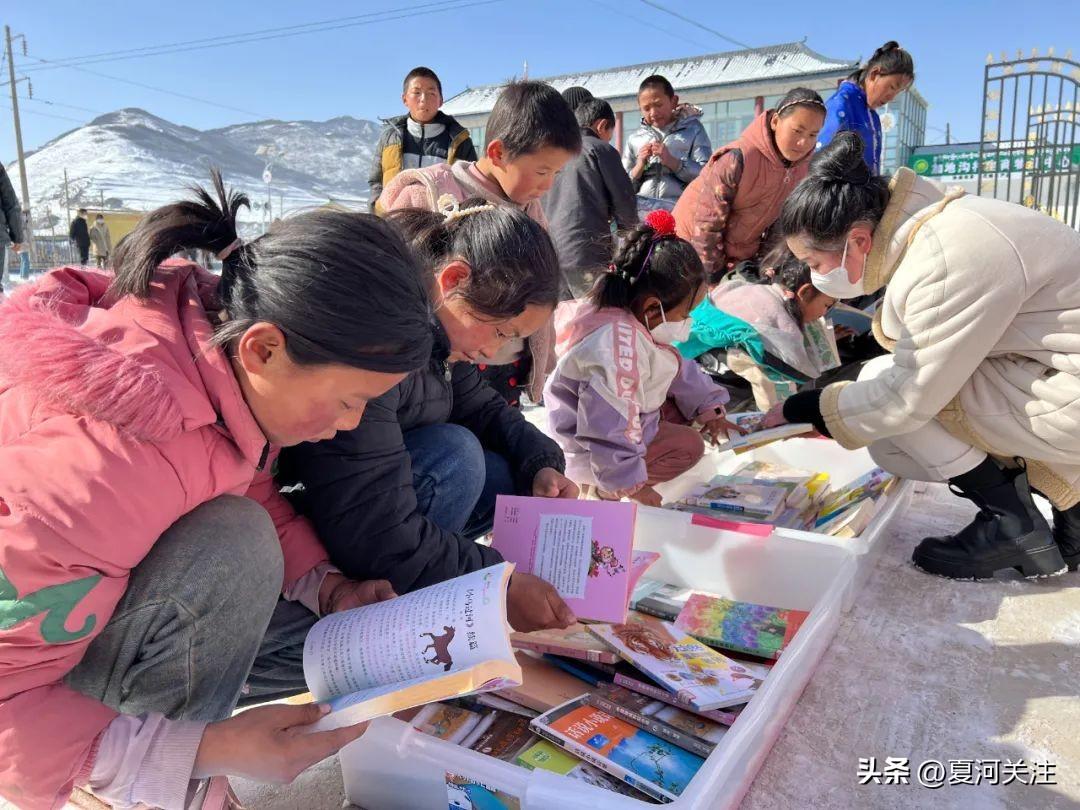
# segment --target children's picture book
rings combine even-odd
[[[820,501],[827,495],[830,479],[829,473],[817,473],[798,469],[766,461],[753,461],[742,465],[732,472],[732,476],[770,482],[784,482],[794,484],[795,488],[786,501],[786,507],[794,509],[803,510]]]
[[[699,485],[681,499],[681,503],[724,513],[732,513],[744,520],[767,522],[776,518],[786,507],[788,498],[798,486],[792,482],[755,480],[733,476],[718,476],[708,483]]]
[[[481,721],[481,715],[476,712],[450,704],[436,702],[424,705],[411,721],[412,728],[425,734],[457,744],[461,743]]]
[[[447,796],[447,805],[450,810],[521,810],[521,803],[520,799],[498,789],[465,776],[446,771],[445,773]]]
[[[832,492],[823,500],[816,522],[816,527],[823,526],[851,505],[864,500],[875,498],[885,493],[895,480],[895,477],[880,468],[876,467],[870,471],[849,484]]]
[[[634,569],[633,543],[637,504],[630,502],[610,502],[499,495],[497,499],[492,545],[506,560],[552,584],[578,618],[612,622],[624,622]],[[639,558],[637,577],[649,563],[646,558]]]
[[[515,648],[531,650],[542,653],[548,653],[591,662],[614,663],[620,660],[619,656],[604,643],[591,634],[584,625],[577,623],[565,629],[540,630],[529,633],[511,633],[511,643]]]
[[[735,661],[717,652],[678,630],[671,623],[638,612],[626,623],[621,625],[591,624],[589,629],[615,648],[629,662],[666,689],[683,697],[690,706],[700,711],[741,704],[750,699],[767,675],[768,669],[760,665]]]
[[[540,769],[552,772],[624,795],[639,796],[638,792],[625,783],[611,776],[592,765],[574,756],[547,740],[539,739],[517,757],[516,764],[531,770]]]
[[[803,343],[809,357],[815,359],[819,368],[823,371],[827,371],[839,367],[841,362],[833,326],[827,322],[823,317],[816,321],[806,324],[803,331]]]
[[[589,704],[621,718],[701,757],[708,757],[727,730],[725,726],[614,684],[600,684],[585,698]]]
[[[792,437],[810,434],[815,431],[813,425],[804,423],[786,424],[771,428],[762,428],[765,412],[751,411],[729,415],[729,419],[748,433],[740,434],[730,431],[728,442],[719,446],[720,451],[732,451],[738,455],[754,448]]]
[[[529,727],[530,719],[515,714],[495,712],[491,716],[491,721],[480,734],[471,736],[466,746],[477,752],[503,760],[513,762],[521,751],[536,739]]]
[[[538,712],[544,712],[570,699],[581,695],[589,691],[590,684],[540,658],[520,650],[517,654],[517,659],[522,676],[521,683],[500,690],[498,695]]]
[[[787,609],[728,599],[723,597],[695,593],[689,597],[674,623],[675,628],[710,646],[769,659],[778,659],[809,615],[807,611]]]
[[[836,327],[845,327],[851,330],[855,335],[863,335],[871,330],[874,315],[881,299],[877,299],[866,309],[860,309],[841,302],[834,304],[829,313],[828,320]]]
[[[615,673],[613,682],[617,685],[645,696],[665,703],[693,715],[726,726],[732,726],[746,704],[707,711],[697,711],[685,699],[662,688],[649,681],[634,668],[626,665],[627,669],[622,669]]]
[[[304,644],[303,663],[306,682],[316,701],[328,703],[332,711],[311,727],[318,731],[350,725],[415,706],[475,692],[493,690],[521,683],[522,674],[509,641],[509,627],[506,620],[506,587],[514,565],[504,562],[382,602],[322,617],[311,629]]]
[[[680,795],[704,762],[702,758],[587,703],[584,697],[564,704],[534,719],[530,724],[535,732],[650,796],[663,801],[673,801]]]
[[[841,538],[851,538],[859,536],[868,526],[875,516],[880,502],[871,498],[858,501],[830,514],[824,522],[813,526],[813,531]]]

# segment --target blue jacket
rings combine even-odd
[[[826,116],[824,125],[819,135],[817,150],[829,143],[838,132],[848,130],[856,132],[862,137],[865,147],[865,159],[873,174],[877,175],[881,174],[882,130],[879,116],[873,109],[869,108],[865,92],[858,84],[850,81],[844,81],[826,103]]]

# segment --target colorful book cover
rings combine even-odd
[[[757,480],[732,476],[717,476],[711,482],[697,486],[681,500],[684,504],[737,515],[743,519],[767,522],[775,518],[784,508],[797,485],[790,482]]]
[[[450,704],[432,703],[421,708],[411,722],[413,728],[425,734],[457,744],[464,740],[480,722],[482,716],[476,712]]]
[[[613,684],[600,684],[586,698],[588,703],[629,722],[701,757],[708,757],[727,729],[722,725],[641,694]]]
[[[590,630],[611,645],[628,661],[666,689],[683,697],[691,706],[699,711],[726,707],[744,703],[751,698],[766,676],[769,668],[759,665],[734,661],[676,629],[671,623],[640,613],[632,616],[630,621],[622,625],[590,624]]]
[[[520,799],[500,790],[467,777],[447,771],[445,775],[447,795],[448,810],[521,810]]]
[[[662,800],[675,800],[683,791],[704,762],[702,758],[587,703],[581,698],[558,707],[532,721],[534,731],[653,797]]]
[[[469,748],[483,754],[507,761],[514,761],[518,753],[535,739],[529,727],[531,718],[509,713],[495,712],[492,721],[481,734],[470,741]]]
[[[729,432],[729,442],[720,446],[720,450],[725,451],[730,450],[737,454],[784,439],[813,433],[815,430],[812,424],[801,423],[785,424],[772,428],[762,428],[765,412],[745,412],[728,416],[732,421],[748,433],[741,435],[733,432]]]
[[[546,739],[539,740],[520,754],[515,763],[530,770],[537,769],[545,770],[577,780],[624,795],[640,796],[640,794],[628,785],[573,755]]]
[[[552,584],[579,618],[619,623],[625,619],[634,565],[633,545],[637,505],[631,502],[610,502],[499,495],[497,499],[492,546],[508,561]]]
[[[847,485],[836,490],[828,495],[823,501],[815,525],[821,526],[829,522],[841,512],[853,504],[868,499],[877,497],[883,493],[896,478],[879,467],[874,469]]]
[[[676,628],[711,646],[761,657],[775,659],[779,657],[809,615],[806,611],[787,609],[733,600],[717,596],[695,593],[690,596],[674,623]]]
[[[732,726],[746,704],[707,711],[698,711],[683,699],[676,695],[646,680],[635,670],[623,670],[615,673],[613,682],[617,685],[683,710],[689,713],[725,726]]]

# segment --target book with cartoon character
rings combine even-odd
[[[511,649],[506,613],[506,590],[514,565],[502,563],[386,601],[324,617],[313,626],[306,639],[303,653],[305,680],[316,701],[328,703],[332,711],[311,728],[318,731],[350,725],[415,706],[469,694],[520,685],[523,675]]]
[[[735,660],[721,654],[677,629],[670,623],[647,615],[634,613],[628,622],[620,625],[599,624],[589,625],[589,630],[615,648],[626,660],[697,711],[717,709],[744,703],[752,697],[768,673],[768,667]]]
[[[629,596],[636,581],[658,555],[633,552],[636,503],[576,500],[498,495],[492,546],[508,561],[552,584],[580,619],[617,623],[625,621]]]

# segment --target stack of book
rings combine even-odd
[[[685,496],[669,506],[674,509],[718,516],[736,517],[745,521],[845,537],[858,537],[874,517],[882,495],[886,493],[896,479],[878,467],[842,488],[831,489],[829,474],[797,469],[767,462],[752,462],[741,466],[729,475],[720,475],[695,487]]]
[[[335,728],[391,713],[418,732],[524,768],[543,769],[621,793],[662,803],[677,799],[767,678],[772,664],[797,633],[806,613],[744,603],[642,577],[660,555],[634,550],[635,504],[499,497],[493,545],[513,560],[385,602],[324,617],[312,629],[305,646],[305,674],[314,697],[334,709],[315,728]],[[515,565],[544,575],[572,605],[582,622],[564,630],[513,633],[506,620],[506,588]],[[462,807],[489,788],[447,772],[449,806]],[[855,501],[836,498],[836,509]]]

